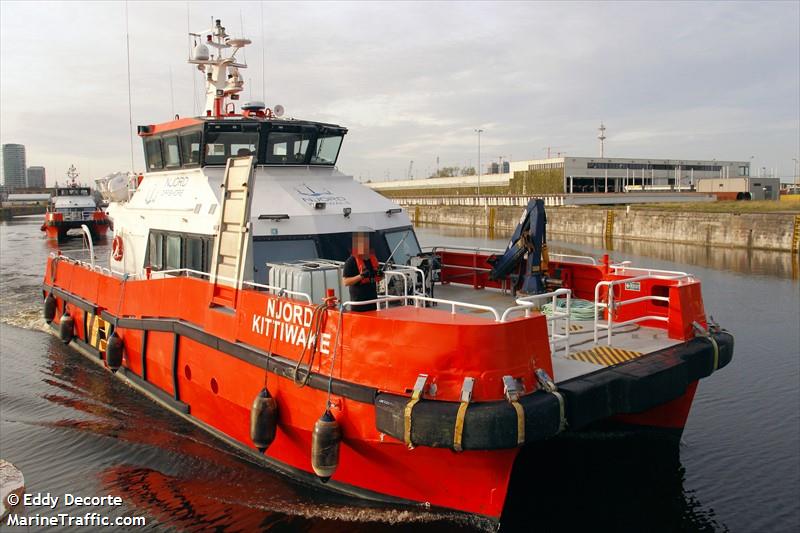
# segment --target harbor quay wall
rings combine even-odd
[[[17,216],[22,216],[38,214],[43,214],[47,211],[45,206],[8,206],[6,207],[0,207],[0,220],[9,220]]]
[[[571,207],[547,207],[548,234],[559,234],[655,241],[713,246],[780,251],[797,251],[798,229],[798,215],[771,213],[716,213],[659,211]],[[493,206],[403,205],[415,223],[424,223],[478,227],[511,233],[518,223],[523,209],[519,207]]]

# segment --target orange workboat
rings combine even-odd
[[[525,446],[570,433],[613,430],[656,431],[673,437],[682,433],[699,380],[730,362],[734,338],[706,318],[699,281],[687,273],[637,268],[602,258],[547,254],[544,202],[531,198],[506,250],[420,248],[408,215],[400,207],[334,168],[346,130],[338,125],[282,118],[282,108],[255,103],[234,107],[242,86],[236,53],[250,41],[230,38],[219,22],[209,30],[192,35],[199,41],[189,61],[199,67],[207,84],[206,115],[139,127],[148,170],[111,200],[108,211],[114,222],[114,244],[108,267],[54,253],[48,259],[43,285],[44,315],[60,338],[168,408],[298,480],[367,499],[459,511],[482,517],[494,525],[500,519],[514,462]],[[366,230],[383,275],[372,311],[355,312],[341,280],[353,233]]]
[[[77,182],[78,172],[74,166],[70,166],[67,172],[67,185],[63,187],[56,187],[55,194],[50,200],[41,229],[46,233],[47,238],[61,241],[65,239],[70,230],[80,230],[83,225],[95,239],[102,238],[106,235],[110,223],[105,213],[96,203],[89,188],[79,186]]]

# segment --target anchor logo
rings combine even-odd
[[[334,194],[330,190],[326,189],[320,192],[314,190],[304,183],[303,183],[301,187],[295,187],[295,191],[301,195],[306,196],[316,197]],[[304,187],[306,191],[302,190]]]

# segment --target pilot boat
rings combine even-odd
[[[86,226],[93,238],[103,238],[106,234],[110,223],[104,211],[98,207],[89,187],[82,187],[78,185],[77,180],[79,174],[73,164],[66,173],[67,181],[66,187],[56,187],[55,194],[50,200],[41,229],[49,239],[64,240],[70,230],[81,229],[81,226]]]
[[[520,453],[536,453],[536,442],[606,430],[653,431],[674,438],[682,433],[699,381],[731,361],[734,338],[706,317],[699,281],[690,274],[637,267],[603,258],[547,254],[544,203],[532,197],[506,250],[447,247],[421,249],[408,214],[396,204],[339,171],[335,166],[347,128],[333,124],[282,117],[282,108],[253,103],[235,107],[243,85],[237,53],[250,41],[231,38],[218,20],[210,30],[190,35],[198,41],[189,61],[201,70],[207,86],[205,115],[140,126],[147,171],[109,199],[115,242],[108,266],[54,252],[48,259],[43,282],[44,316],[61,339],[165,407],[299,481],[368,500],[464,513],[495,525],[500,521],[514,463]],[[384,273],[374,311],[356,312],[342,283],[342,262],[349,256],[353,233],[366,230]]]

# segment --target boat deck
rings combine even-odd
[[[633,359],[680,343],[668,337],[665,329],[633,325],[614,330],[611,343],[609,346],[606,329],[598,332],[598,344],[594,344],[594,324],[592,320],[570,320],[569,351],[562,342],[557,343],[553,356],[554,380],[560,382]],[[435,286],[435,296],[438,298],[492,307],[500,314],[516,304],[510,293],[490,288],[475,290],[470,286],[448,284]],[[463,308],[456,308],[456,312],[479,316],[491,316],[476,309]],[[557,321],[557,333],[564,333],[563,321]],[[554,322],[548,322],[548,327],[553,327]]]

